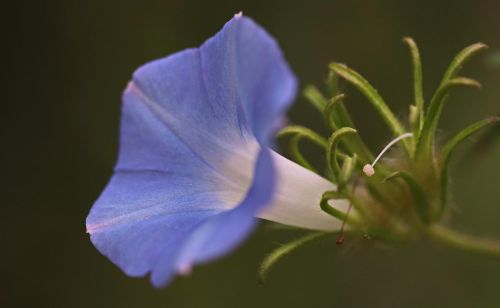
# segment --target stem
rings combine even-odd
[[[460,233],[442,226],[434,225],[428,229],[428,234],[434,239],[444,244],[467,251],[488,255],[493,256],[500,257],[500,241],[496,240],[480,238]]]

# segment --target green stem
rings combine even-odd
[[[434,225],[428,229],[428,234],[434,239],[442,243],[458,249],[493,256],[500,257],[500,241],[496,240],[480,238],[460,233],[442,226]]]

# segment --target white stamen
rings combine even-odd
[[[375,174],[374,166],[386,151],[393,145],[399,141],[406,138],[413,137],[413,133],[405,133],[392,140],[392,141],[388,143],[375,159],[372,164],[366,164],[363,168],[363,172],[369,177]]]
[[[242,11],[239,12],[234,15],[234,18],[238,19],[242,17],[243,14]]]

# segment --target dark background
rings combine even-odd
[[[410,35],[416,39],[423,55],[426,98],[430,96],[452,56],[463,47],[478,40],[488,43],[491,49],[467,65],[464,73],[481,81],[485,87],[482,91],[459,90],[450,98],[440,125],[443,139],[470,122],[500,112],[500,1],[385,1],[381,0],[251,1],[90,1],[20,1],[2,6],[2,76],[1,146],[0,273],[0,306],[7,307],[500,307],[500,260],[455,251],[423,240],[398,248],[348,244],[340,248],[329,242],[302,249],[277,266],[265,286],[258,286],[255,277],[258,263],[265,254],[296,234],[260,229],[237,251],[224,259],[196,269],[191,277],[178,279],[166,289],[154,290],[146,279],[128,278],[93,248],[85,232],[84,219],[111,174],[116,155],[121,92],[134,69],[145,62],[188,47],[197,46],[218,31],[239,9],[265,27],[279,42],[290,64],[303,85],[310,83],[320,84],[327,73],[326,66],[332,60],[346,62],[367,77],[380,91],[399,116],[405,117],[407,104],[412,102],[411,69],[408,51],[401,41],[402,36]],[[455,206],[449,222],[457,228],[474,234],[500,237],[500,144],[498,133],[492,145],[468,156],[472,141],[457,155],[452,168]],[[362,134],[374,150],[381,148],[390,135],[371,107],[350,87],[348,104]],[[321,120],[300,96],[290,114],[292,120],[320,130]]]

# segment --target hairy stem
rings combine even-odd
[[[492,256],[500,257],[500,241],[496,240],[482,238],[476,237],[469,235],[463,234],[458,232],[439,225],[434,225],[428,229],[428,234],[434,239],[444,244],[463,250]]]

